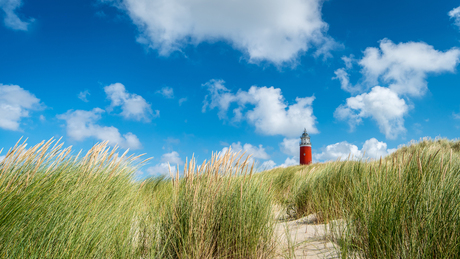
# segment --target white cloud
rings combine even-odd
[[[349,143],[345,141],[337,143],[336,144],[328,145],[322,153],[313,155],[316,160],[324,161],[342,159],[340,160],[345,160],[349,157],[359,158],[362,157],[362,153],[358,148],[357,146]]]
[[[165,175],[169,176],[170,172],[169,169],[171,169],[171,172],[174,176],[176,171],[176,166],[170,165],[167,164],[169,163],[160,163],[156,165],[148,168],[146,169],[147,173],[153,176],[164,175]]]
[[[183,103],[189,99],[186,97],[183,98],[180,98],[178,102],[179,104],[180,107],[182,104]]]
[[[332,79],[339,79],[341,83],[341,88],[353,94],[360,93],[363,94],[347,99],[347,105],[342,105],[336,109],[335,117],[342,120],[348,120],[351,129],[362,122],[362,118],[371,117],[378,123],[381,132],[388,138],[394,139],[406,131],[403,117],[407,114],[409,107],[403,98],[420,97],[424,95],[428,89],[426,78],[430,74],[446,72],[454,72],[460,60],[460,50],[456,47],[446,51],[435,50],[432,46],[422,42],[411,42],[395,44],[386,38],[380,41],[380,48],[369,47],[363,53],[363,59],[357,60],[352,57],[343,57],[346,67],[338,69],[334,72],[336,76]],[[352,69],[353,63],[357,63],[361,68],[362,79],[355,85],[350,83],[348,70]],[[387,87],[375,86],[380,84]],[[366,93],[370,88],[370,92]]]
[[[299,147],[300,138],[284,138],[282,143],[280,143],[280,148],[282,152],[286,154],[291,156],[295,156],[299,155],[300,145]]]
[[[387,149],[387,144],[383,142],[379,142],[376,138],[372,138],[365,141],[361,150],[355,145],[349,143],[345,141],[329,145],[324,149],[322,153],[316,154],[313,155],[316,160],[323,161],[327,161],[341,159],[339,160],[355,159],[368,158],[379,159],[380,157],[384,157],[390,154],[397,149]]]
[[[370,139],[365,141],[362,148],[363,153],[365,157],[377,159],[381,157],[384,157],[389,154],[393,153],[397,149],[387,149],[387,144],[383,142],[379,142],[376,138],[372,138]]]
[[[295,165],[299,165],[300,162],[299,161],[298,157],[296,157],[288,158],[290,157],[286,158],[285,162],[278,167],[287,167]]]
[[[19,130],[20,122],[22,118],[29,117],[29,112],[42,109],[44,107],[40,104],[40,100],[28,91],[16,85],[6,85],[0,84],[0,128],[16,131]]]
[[[432,46],[422,42],[411,42],[395,44],[390,39],[384,39],[380,41],[380,48],[368,47],[364,52],[364,57],[356,62],[361,66],[362,82],[355,85],[350,84],[348,73],[344,67],[335,71],[336,77],[333,77],[340,80],[342,89],[351,93],[365,91],[379,84],[388,86],[391,90],[399,95],[416,96],[420,96],[424,95],[428,88],[426,79],[427,75],[431,73],[454,72],[460,60],[460,50],[457,48],[452,48],[444,52],[436,50]],[[350,62],[354,60],[344,59],[347,67],[351,68]]]
[[[84,90],[86,91],[83,91],[78,94],[78,98],[83,101],[86,102],[88,102],[87,96],[90,95],[90,94],[88,90]]]
[[[347,69],[351,69],[353,67],[353,63],[356,62],[356,59],[355,59],[353,54],[351,54],[351,55],[347,57],[348,56],[344,56],[341,58],[344,62]]]
[[[338,45],[326,33],[328,26],[321,18],[321,9],[323,1],[317,0],[293,0],[289,1],[277,0],[236,0],[230,1],[194,0],[99,0],[103,2],[107,2],[127,12],[140,31],[139,42],[159,51],[160,55],[166,56],[175,51],[181,51],[189,44],[197,45],[203,42],[225,41],[249,56],[249,62],[268,61],[277,64],[294,61],[301,54],[313,47],[317,49],[315,55],[323,54],[328,57],[330,49]]]
[[[269,170],[275,168],[281,167],[285,168],[291,166],[299,165],[300,164],[298,154],[294,155],[296,156],[291,157],[287,157],[283,164],[280,164],[278,167],[274,161],[270,160],[263,162],[261,166],[259,167],[263,170]]]
[[[356,85],[356,86],[351,85],[349,78],[349,75],[345,68],[341,68],[334,71],[334,73],[336,76],[331,79],[336,79],[340,80],[341,85],[341,89],[342,89],[345,91],[352,93],[360,92],[361,91],[361,87],[360,85]]]
[[[296,98],[296,103],[290,105],[286,104],[280,88],[252,86],[247,92],[240,90],[235,94],[231,93],[224,85],[224,80],[212,80],[202,85],[207,87],[210,94],[205,97],[204,104],[201,111],[205,112],[208,107],[211,109],[218,108],[219,112],[218,115],[220,119],[224,119],[231,104],[235,103],[239,106],[233,110],[234,116],[232,122],[238,122],[244,119],[255,126],[257,132],[266,135],[281,135],[289,137],[297,136],[305,127],[309,133],[318,133],[316,126],[316,118],[313,114],[312,102],[314,101],[315,97]],[[253,106],[252,109],[245,107],[248,105]]]
[[[276,165],[276,163],[274,161],[270,160],[263,162],[260,167],[263,170],[268,170],[273,169]]]
[[[363,118],[370,117],[376,121],[379,126],[380,130],[388,139],[395,139],[397,136],[406,132],[404,125],[404,115],[406,115],[409,109],[409,107],[403,99],[398,97],[398,95],[390,89],[378,86],[375,86],[369,93],[365,93],[354,97],[347,98],[346,104],[338,107],[333,115],[338,119],[343,120],[348,120],[351,130],[353,130],[355,126],[361,123]]]
[[[336,76],[331,79],[336,79],[340,80],[341,84],[341,88],[346,91],[352,93],[358,92],[361,90],[359,85],[354,86],[350,84],[349,76],[347,70],[352,69],[353,65],[356,61],[356,60],[353,55],[348,56],[350,57],[344,56],[342,57],[342,61],[343,60],[345,64],[345,68],[340,68],[333,72]]]
[[[452,114],[455,119],[460,119],[460,113],[456,114],[458,113],[453,112]]]
[[[4,22],[5,26],[11,29],[16,30],[20,30],[27,31],[28,29],[28,25],[35,20],[31,19],[27,22],[24,21],[19,18],[16,12],[16,9],[20,8],[22,4],[22,0],[0,0],[0,7],[4,12]]]
[[[450,18],[455,20],[454,23],[456,26],[460,27],[460,6],[458,7],[457,7],[450,11],[449,12],[448,14]]]
[[[0,156],[0,162],[2,162],[5,158],[7,156]]]
[[[102,141],[108,140],[110,145],[114,145],[116,144],[123,148],[140,149],[142,146],[137,136],[130,132],[127,133],[122,136],[117,128],[112,127],[101,126],[95,123],[101,118],[101,114],[105,111],[99,108],[95,108],[91,111],[77,110],[70,110],[63,114],[57,116],[58,119],[66,120],[66,129],[68,136],[75,140],[81,141],[86,138],[93,137]]]
[[[139,121],[143,120],[149,122],[152,117],[159,117],[159,112],[157,109],[154,114],[151,107],[142,96],[136,94],[132,94],[127,92],[124,85],[120,83],[116,83],[103,87],[108,99],[111,100],[111,104],[107,111],[111,111],[115,107],[121,106],[122,111],[121,114],[125,119],[131,119]]]
[[[206,112],[207,106],[211,109],[218,107],[219,109],[219,113],[218,115],[220,119],[226,118],[226,112],[232,102],[236,101],[236,96],[231,93],[224,85],[225,81],[221,80],[212,79],[201,86],[207,87],[207,88],[211,96],[210,95],[211,102],[208,101],[209,94],[205,96],[205,100],[203,102],[202,112]]]
[[[174,93],[173,88],[169,87],[162,87],[161,89],[156,92],[157,93],[161,94],[164,97],[168,99],[173,99],[174,97]]]
[[[178,153],[179,152],[173,151],[172,152],[163,154],[161,158],[161,160],[163,163],[167,163],[169,162],[171,164],[183,165],[184,163],[180,157]]]
[[[262,146],[264,145],[260,145],[257,147],[252,145],[248,143],[241,145],[241,142],[236,142],[238,143],[233,143],[231,144],[231,148],[233,152],[241,152],[241,153],[245,152],[245,155],[251,155],[252,158],[259,159],[269,159],[270,157],[266,152],[264,147]],[[228,147],[224,147],[221,153],[222,154],[226,153],[228,149]]]
[[[241,142],[233,143],[227,147],[225,147],[218,153],[220,157],[221,156],[228,152],[230,146],[232,153],[238,153],[238,151],[241,156],[244,152],[244,155],[242,159],[243,160],[247,159],[248,156],[250,156],[248,160],[247,161],[250,165],[254,163],[257,165],[259,163],[259,159],[265,160],[270,158],[271,157],[267,154],[263,146],[264,145],[254,146],[248,143],[242,145]],[[264,166],[269,166],[272,164],[268,161],[266,161],[262,163],[262,167],[260,168],[264,169]],[[226,144],[222,142],[221,142],[221,144]]]
[[[177,152],[175,151],[171,151],[173,152],[163,154],[161,158],[161,162],[154,166],[147,168],[147,172],[151,175],[169,175],[170,173],[169,169],[170,169],[174,176],[175,175],[177,168],[176,170],[176,165],[184,165],[184,163]]]

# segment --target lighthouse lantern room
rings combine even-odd
[[[303,165],[307,165],[311,163],[312,162],[311,147],[310,137],[307,132],[305,128],[304,131],[305,132],[301,135],[300,150],[300,164]]]

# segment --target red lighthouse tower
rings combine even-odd
[[[310,137],[305,129],[303,134],[301,135],[300,150],[300,165],[307,165],[311,163],[312,161],[311,146]]]

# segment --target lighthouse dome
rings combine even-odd
[[[301,134],[301,139],[300,146],[311,146],[310,137],[307,132],[305,128],[304,131],[302,135]]]

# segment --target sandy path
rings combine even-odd
[[[328,225],[322,224],[316,224],[316,218],[314,215],[310,215],[301,219],[277,223],[275,229],[275,234],[278,241],[278,249],[276,259],[287,258],[302,258],[306,259],[327,258],[340,258],[340,252],[337,244],[331,241],[330,234],[327,234],[326,228],[328,228]]]

